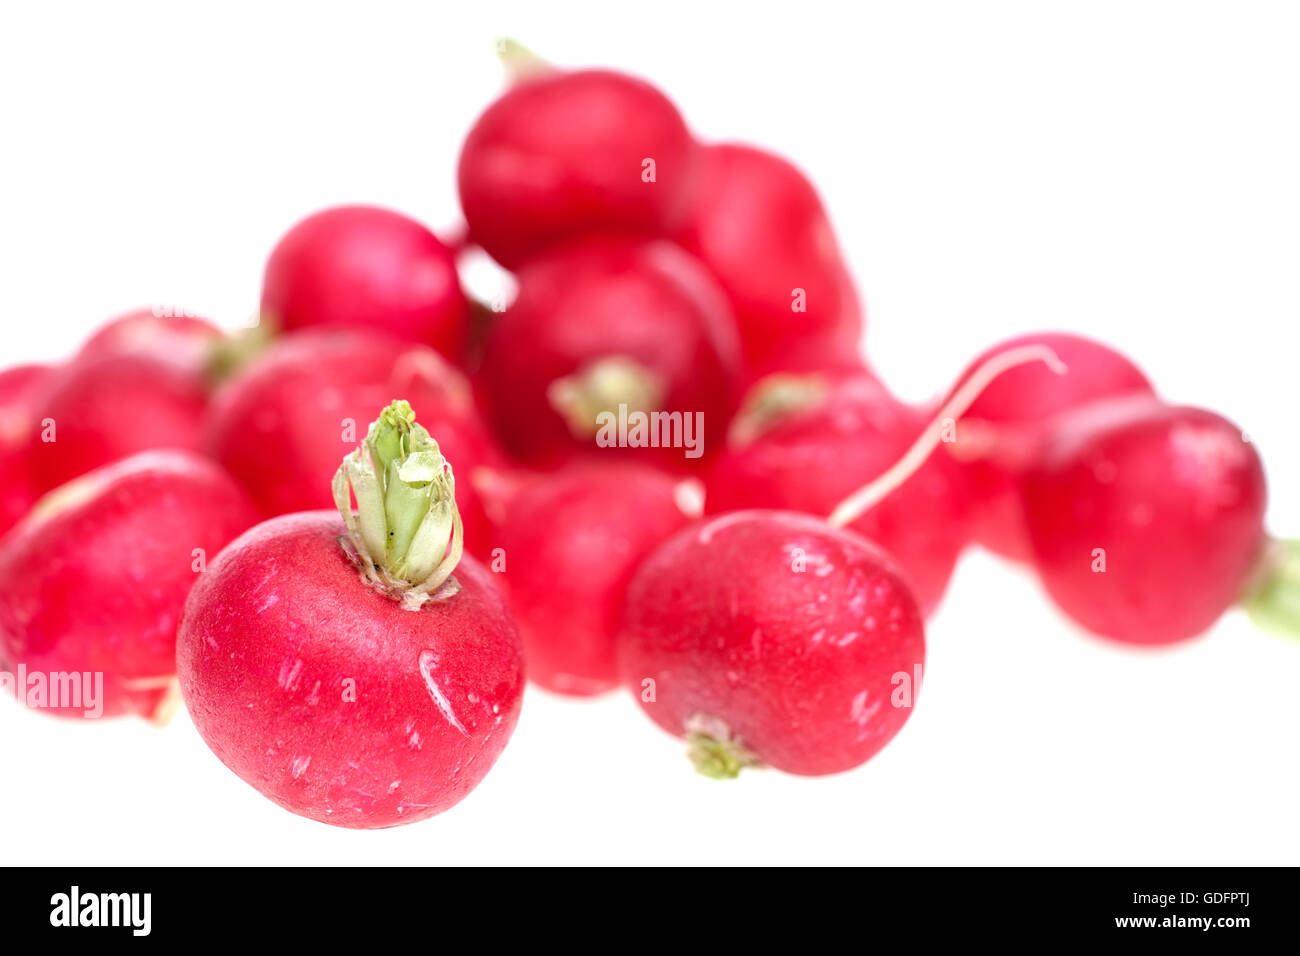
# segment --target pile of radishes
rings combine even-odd
[[[673,103],[651,85],[612,70],[558,71],[506,50],[524,69],[469,130],[458,165],[464,237],[450,244],[403,214],[361,205],[324,210],[294,225],[266,261],[258,327],[232,335],[175,309],[146,309],[109,322],[60,367],[17,366],[0,376],[0,669],[30,675],[17,692],[31,706],[78,718],[85,709],[62,695],[71,676],[103,677],[102,713],[164,718],[180,697],[213,753],[261,793],[295,813],[342,826],[374,829],[422,819],[455,805],[483,778],[512,735],[527,675],[552,692],[587,697],[626,688],[659,726],[687,740],[697,769],[724,778],[751,764],[815,776],[863,764],[899,731],[915,702],[925,654],[924,619],[938,607],[961,552],[976,543],[1033,568],[1064,613],[1103,638],[1164,645],[1196,636],[1242,601],[1265,625],[1300,630],[1300,551],[1265,534],[1265,481],[1258,454],[1239,428],[1210,411],[1164,403],[1136,365],[1101,342],[1045,331],[994,346],[924,408],[894,398],[859,355],[864,314],[819,195],[791,163],[755,147],[698,142]],[[502,309],[468,300],[457,267],[477,248],[513,274],[518,294]]]

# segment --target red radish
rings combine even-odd
[[[151,307],[130,312],[110,321],[101,327],[83,344],[74,361],[89,361],[116,354],[145,354],[170,363],[190,372],[198,383],[207,383],[214,352],[225,339],[222,331],[206,319],[190,315],[183,310],[170,307]]]
[[[700,264],[671,243],[595,240],[536,259],[520,270],[518,298],[500,317],[488,335],[478,384],[486,409],[508,449],[531,464],[551,467],[582,453],[602,452],[606,444],[640,445],[636,453],[679,468],[690,465],[721,441],[736,398],[738,362],[734,325],[724,297]],[[623,405],[629,416],[666,413],[637,434],[634,417],[619,415]],[[672,424],[670,436],[654,424]]]
[[[1166,645],[1202,633],[1257,582],[1270,551],[1262,525],[1266,498],[1265,478],[1259,457],[1240,429],[1214,413],[1194,408],[1164,405],[1148,396],[1092,404],[1059,420],[1024,480],[1024,501],[1035,566],[1052,598],[1076,621],[1096,633],[1127,643]]]
[[[91,470],[142,451],[160,448],[198,450],[200,443],[202,422],[209,396],[207,385],[194,369],[147,352],[109,350],[71,362],[53,374],[42,390],[37,406],[38,427],[31,436],[29,446],[37,487],[44,492]]]
[[[131,713],[155,717],[174,676],[177,626],[187,594],[222,547],[256,520],[255,511],[235,482],[212,462],[187,452],[163,451],[140,454],[92,472],[50,493],[0,544],[0,656],[28,671],[28,702],[63,716],[112,716]],[[56,708],[53,692],[61,675],[75,675],[84,699]],[[31,696],[36,674],[46,683],[48,698],[43,702]],[[102,697],[92,692],[93,675],[102,675]]]
[[[453,251],[421,224],[397,212],[370,206],[341,206],[323,210],[297,223],[277,244],[266,263],[261,304],[263,320],[273,327],[288,330],[322,327],[385,332],[399,338],[430,345],[458,364],[463,360],[469,321],[468,306],[460,286]]]
[[[30,509],[38,496],[31,460],[31,435],[37,425],[38,395],[54,371],[50,366],[33,364],[13,367],[0,372],[0,535],[7,530]]]
[[[713,517],[679,532],[649,556],[636,573],[627,592],[618,642],[620,672],[653,719],[670,732],[688,737],[696,769],[713,777],[732,777],[748,764],[766,764],[793,773],[815,775],[847,770],[869,759],[900,729],[919,686],[924,655],[922,612],[903,576],[884,552],[846,527],[901,493],[941,444],[945,419],[959,417],[985,386],[1008,369],[1032,360],[1064,370],[1050,348],[1031,346],[999,355],[977,371],[944,403],[934,421],[891,466],[840,502],[825,520],[788,511],[742,510]]]
[[[836,529],[816,517],[788,512],[753,510],[717,516],[681,531],[656,550],[640,567],[629,586],[618,647],[621,674],[649,716],[668,732],[688,737],[696,769],[712,777],[732,777],[746,764],[761,763],[794,774],[817,775],[846,771],[868,760],[895,735],[907,719],[925,656],[923,617],[905,582],[884,553],[851,531]]]
[[[653,469],[627,464],[591,464],[548,475],[521,489],[508,505],[496,539],[506,561],[502,578],[523,639],[530,678],[550,690],[577,695],[597,694],[618,686],[615,640],[624,593],[635,568],[653,548],[689,522],[682,505],[688,500],[681,482]]]
[[[412,822],[446,810],[475,788],[503,750],[518,718],[524,684],[519,639],[506,604],[484,567],[462,553],[453,474],[406,402],[394,402],[371,427],[362,447],[346,458],[333,483],[340,514],[318,512],[284,516],[255,527],[224,550],[190,595],[178,639],[178,667],[183,696],[197,728],[214,753],[234,772],[280,806],[311,819],[346,827],[377,828]]]
[[[929,423],[929,415],[899,402],[868,374],[850,375],[779,376],[758,385],[748,400],[748,411],[733,424],[733,440],[706,477],[706,511],[711,514],[750,508],[775,508],[827,515],[850,493],[885,471],[909,446]],[[968,500],[958,467],[945,454],[931,454],[922,467],[883,502],[853,522],[851,527],[889,552],[910,582],[923,610],[928,614],[937,606],[967,539],[965,526]]]
[[[997,553],[1016,560],[1029,561],[1030,550],[1018,485],[1021,475],[1034,457],[1036,445],[1052,430],[1052,417],[1099,400],[1126,395],[1154,395],[1147,377],[1129,359],[1101,343],[1068,333],[1038,332],[1014,338],[992,347],[976,359],[959,379],[959,384],[989,359],[1008,350],[1035,344],[1051,347],[1068,368],[1067,374],[1057,375],[1041,365],[1033,364],[1011,369],[989,385],[970,407],[946,450],[962,464],[976,503],[971,512],[973,538]]]
[[[406,395],[423,419],[436,429],[442,445],[459,465],[461,506],[469,549],[480,554],[489,544],[490,527],[469,477],[476,468],[503,466],[504,458],[477,413],[468,381],[432,350],[372,333],[316,330],[290,334],[279,340],[256,362],[225,384],[214,399],[205,427],[205,448],[244,484],[265,516],[323,508],[331,503],[330,482],[342,456],[355,447],[368,416],[398,395]]]
[[[514,269],[544,249],[597,232],[613,232],[647,236],[667,236],[683,224],[695,191],[699,150],[676,107],[659,91],[641,80],[607,70],[536,73],[509,89],[479,117],[462,146],[458,176],[461,204],[473,239],[501,264]]]
[[[854,361],[863,327],[861,307],[821,199],[804,175],[786,160],[760,149],[737,144],[718,144],[705,147],[700,197],[680,238],[717,278],[732,303],[740,329],[749,379],[778,370],[809,371]]]

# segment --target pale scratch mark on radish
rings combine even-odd
[[[282,662],[278,678],[278,684],[285,691],[296,691],[300,680],[304,662],[300,659],[296,659],[292,663],[287,659]]]
[[[432,672],[437,662],[437,656],[435,652],[426,649],[419,655],[419,670],[432,699],[446,720],[467,738],[471,735],[457,718],[453,711],[449,702],[438,686]]]
[[[291,773],[292,777],[295,781],[301,778],[310,765],[312,759],[310,755],[300,755],[295,757],[291,764]]]
[[[879,700],[867,707],[868,691],[863,690],[852,699],[850,718],[865,731],[868,731],[871,720],[879,711],[883,702]],[[858,739],[863,739],[870,734],[865,732]]]

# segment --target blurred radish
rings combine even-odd
[[[125,354],[143,354],[168,362],[190,373],[199,383],[206,383],[209,377],[215,352],[225,340],[224,333],[206,319],[188,315],[181,309],[154,307],[132,311],[104,324],[85,341],[76,356],[75,361],[90,361],[111,355]]]
[[[681,482],[653,469],[625,464],[588,464],[548,475],[521,489],[508,504],[496,541],[506,562],[502,576],[524,643],[530,678],[550,690],[577,695],[599,694],[618,685],[614,643],[624,594],[635,568],[653,548],[689,522],[682,505],[687,501]]]
[[[680,469],[689,466],[722,440],[736,397],[738,357],[733,320],[724,297],[706,271],[690,256],[670,243],[596,239],[538,258],[519,271],[517,299],[497,320],[489,334],[478,379],[479,393],[500,437],[514,454],[534,465],[554,466],[582,453],[610,453],[601,443],[616,438],[614,428],[602,433],[602,422],[619,418],[620,405],[629,413],[674,415],[675,441],[658,441],[659,429],[645,429],[640,436],[661,446],[613,453],[646,457]],[[707,434],[690,436],[698,447],[686,448],[686,430],[701,421]],[[627,445],[635,443],[629,429]]]
[[[506,604],[487,570],[461,552],[461,527],[456,508],[456,482],[436,443],[415,421],[409,404],[395,401],[371,427],[362,446],[344,460],[332,484],[339,513],[319,512],[284,516],[261,524],[230,545],[212,565],[187,603],[177,647],[181,687],[195,726],[216,755],[234,772],[270,799],[294,813],[338,826],[373,829],[414,822],[452,807],[482,780],[508,741],[519,714],[524,682],[519,639]]]
[[[733,440],[706,477],[705,509],[710,514],[753,508],[787,509],[826,516],[851,492],[884,472],[909,447],[930,421],[929,414],[901,403],[866,373],[774,377],[758,384],[747,399],[747,410],[733,425]],[[851,528],[885,549],[899,565],[926,614],[934,610],[946,588],[957,559],[967,540],[966,522],[969,502],[959,469],[945,454],[934,454],[894,492],[852,523]]]
[[[194,368],[147,350],[97,348],[90,354],[65,365],[52,374],[42,388],[36,406],[38,426],[30,436],[29,447],[37,488],[44,492],[93,469],[143,451],[161,448],[198,450],[201,427],[209,396],[207,382]]]
[[[213,401],[205,426],[205,448],[245,486],[265,517],[330,506],[330,481],[343,455],[355,447],[370,415],[398,395],[406,395],[423,419],[436,429],[442,446],[459,464],[459,505],[465,521],[467,546],[478,554],[488,545],[490,530],[470,477],[476,468],[503,466],[504,458],[477,414],[469,384],[460,373],[430,349],[374,333],[316,330],[291,334],[280,339],[256,362],[225,384]]]
[[[322,327],[383,332],[402,339],[430,345],[456,363],[463,362],[469,323],[468,305],[460,287],[453,251],[420,223],[398,213],[373,206],[339,206],[316,213],[296,224],[276,245],[265,267],[261,306],[263,320],[273,327],[288,330]]]
[[[214,463],[188,452],[162,451],[141,454],[90,473],[49,493],[0,543],[0,657],[55,686],[57,674],[77,675],[83,694],[91,692],[94,675],[102,675],[103,699],[55,707],[52,699],[41,705],[62,716],[83,716],[87,710],[101,708],[104,717],[130,713],[154,717],[175,674],[176,629],[187,593],[222,547],[257,519],[251,505],[233,480]]]
[[[38,424],[36,412],[40,391],[53,373],[53,368],[45,365],[22,365],[0,371],[0,534],[2,534],[29,510],[39,494],[31,462],[31,437]]]
[[[458,177],[461,204],[473,239],[503,265],[514,269],[545,249],[595,233],[623,233],[645,236],[666,236],[684,224],[696,186],[699,150],[676,107],[658,90],[643,81],[607,69],[572,72],[535,72],[505,92],[478,118],[461,148]]]
[[[1300,634],[1299,554],[1294,547],[1268,541],[1263,525],[1267,489],[1260,458],[1239,428],[1210,411],[1163,404],[1143,396],[1089,405],[1057,420],[1024,480],[1024,500],[1034,564],[1046,588],[1063,610],[1089,630],[1126,643],[1165,644],[1190,638],[1208,629],[1225,611],[1243,598],[1250,598],[1258,616]]]
[[[737,144],[716,144],[705,148],[699,196],[680,239],[714,275],[730,299],[739,325],[748,378],[753,379],[778,370],[809,371],[855,363],[863,326],[861,307],[829,220],[819,196],[804,175],[786,160],[760,149]]]
[[[1153,388],[1143,373],[1124,356],[1101,343],[1069,333],[1036,332],[1007,340],[982,353],[959,378],[958,387],[973,371],[993,356],[1034,343],[1052,348],[1067,368],[1066,374],[1057,375],[1043,365],[1031,364],[1010,370],[991,383],[973,403],[945,449],[963,465],[966,481],[975,499],[971,513],[973,538],[997,553],[1016,560],[1029,561],[1030,549],[1018,485],[1025,468],[1033,461],[1038,443],[1056,428],[1052,420],[1061,413],[1103,399],[1127,395],[1154,395]]]

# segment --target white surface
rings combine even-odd
[[[455,221],[454,165],[460,137],[500,83],[491,40],[513,34],[561,65],[612,64],[658,80],[703,136],[748,139],[787,152],[822,188],[870,309],[869,352],[889,380],[909,398],[936,392],[981,347],[1012,333],[1056,325],[1111,340],[1137,357],[1168,396],[1221,410],[1250,430],[1270,470],[1272,527],[1300,535],[1294,375],[1300,314],[1300,10],[1284,3],[915,3],[752,6],[523,4],[482,12],[479,5],[224,5],[207,13],[170,4],[6,5],[0,17],[0,237],[2,361],[59,357],[100,320],[137,304],[176,303],[235,324],[255,308],[262,258],[289,223],[319,206],[353,200],[388,203],[441,226]],[[693,776],[676,743],[642,717],[629,697],[575,703],[530,689],[517,735],[481,788],[446,816],[377,834],[335,830],[280,811],[220,766],[183,717],[163,733],[136,722],[68,725],[0,700],[0,862],[49,864],[697,862],[1296,864],[1299,860],[1300,646],[1256,634],[1235,614],[1200,641],[1166,652],[1133,654],[1082,636],[1054,613],[1029,579],[977,554],[965,561],[931,630],[927,682],[915,715],[898,739],[858,772],[816,781],[760,772],[726,785]]]

